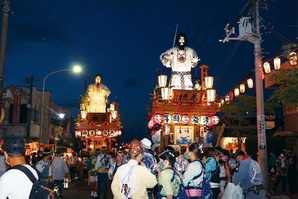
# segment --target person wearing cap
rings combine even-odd
[[[150,169],[151,173],[157,176],[157,172],[155,168],[157,161],[155,157],[151,154],[149,150],[151,150],[151,144],[152,144],[150,140],[146,138],[144,138],[140,141],[144,151],[144,156],[142,161],[141,164],[145,166],[149,169]],[[154,195],[154,190],[152,189],[148,189],[147,192],[149,199],[153,199],[154,198],[153,193]]]
[[[113,164],[113,160],[111,156],[107,153],[107,148],[106,146],[102,146],[100,153],[97,158],[95,165],[95,169],[97,170],[97,177],[98,181],[97,192],[98,197],[101,197],[101,191],[103,187],[103,191],[104,199],[107,199],[107,195],[108,187],[107,188],[108,182],[108,173],[109,167]]]
[[[149,169],[142,165],[139,165],[144,157],[144,153],[143,148],[140,141],[135,139],[130,142],[130,146],[129,151],[130,155],[130,159],[127,163],[120,166],[114,176],[111,187],[114,198],[115,199],[129,198],[136,199],[148,199],[147,190],[149,188],[153,188],[157,184],[157,180],[155,175],[151,173]]]
[[[63,152],[59,151],[56,151],[55,156],[53,159],[51,166],[52,177],[50,180],[52,183],[53,181],[58,185],[59,193],[59,197],[62,198],[63,198],[62,194],[63,188],[64,179],[69,171],[68,167],[66,163],[62,157],[61,154]]]
[[[50,149],[46,148],[45,148],[43,152],[43,158],[36,163],[35,167],[40,173],[40,179],[45,180],[43,181],[49,182],[49,179],[51,175],[51,166],[50,168],[51,160],[51,155],[52,153]]]
[[[29,197],[33,183],[31,181],[24,172],[17,169],[10,169],[1,176],[0,181],[0,198],[3,199],[9,198],[18,199],[30,198]],[[38,180],[38,175],[36,170],[26,163],[25,158],[25,142],[23,138],[19,136],[13,135],[9,135],[4,138],[3,147],[5,159],[7,164],[11,167],[18,165],[22,165],[29,169]]]
[[[232,180],[233,182],[236,186],[240,183],[243,190],[243,194],[246,195],[246,199],[264,199],[265,197],[265,193],[264,188],[262,184],[262,176],[261,169],[259,163],[252,159],[251,158],[251,157],[241,150],[237,150],[234,156],[234,159],[238,162],[240,162],[238,172],[234,172]]]
[[[100,150],[98,147],[95,151],[95,153],[88,159],[87,164],[87,168],[89,176],[90,182],[91,193],[91,197],[98,197],[97,194],[97,170],[95,168],[96,161],[98,156],[100,152]]]

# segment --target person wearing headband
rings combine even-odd
[[[116,172],[112,181],[111,188],[114,198],[115,199],[129,198],[136,199],[148,199],[147,190],[149,188],[153,188],[157,183],[156,176],[148,169],[144,166],[140,165],[144,155],[143,152],[143,148],[139,140],[134,139],[130,143],[129,149],[130,159],[127,163],[120,166]]]

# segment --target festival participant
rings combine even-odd
[[[97,169],[96,171],[95,166],[100,149],[98,147],[95,151],[95,153],[88,159],[87,164],[87,168],[90,181],[91,195],[91,197],[98,197],[97,192]]]
[[[116,160],[110,167],[108,171],[108,175],[109,179],[113,180],[115,174],[117,170],[124,162],[124,155],[122,151],[118,151],[116,156]]]
[[[247,195],[246,196],[246,199],[264,199],[265,197],[265,193],[264,188],[262,184],[262,176],[260,166],[257,162],[252,159],[251,158],[251,157],[241,150],[237,150],[234,156],[235,159],[239,162],[240,162],[238,172],[234,172],[233,177],[233,182],[236,186],[240,182],[243,190],[243,194]]]
[[[174,149],[171,147],[165,147],[158,157],[159,157],[159,163],[157,164],[156,169],[158,173],[158,193],[157,198],[159,199],[163,199],[167,198],[176,199],[178,194],[178,188],[180,184],[181,180],[179,174],[175,171],[174,170],[175,157],[174,153],[175,153]]]
[[[186,48],[187,42],[187,38],[185,34],[184,33],[180,33],[176,39],[176,42],[177,46],[170,49],[160,55],[160,59],[163,65],[167,67],[172,69],[170,86],[174,89],[182,89],[191,90],[193,89],[193,85],[191,75],[191,68],[192,68],[196,67],[199,60],[196,51],[191,48],[187,47]]]
[[[43,153],[43,158],[41,160],[36,163],[35,167],[40,173],[40,178],[45,181],[48,182],[49,182],[49,178],[51,175],[51,166],[50,168],[51,162],[51,157],[52,153],[50,149],[46,148],[45,148],[42,153]]]
[[[0,198],[3,199],[9,198],[18,199],[30,198],[29,197],[33,183],[32,183],[25,173],[17,169],[10,169],[3,174],[0,179]],[[38,180],[38,175],[35,169],[33,169],[30,165],[26,164],[25,157],[25,142],[23,138],[19,136],[13,135],[9,135],[1,139],[4,139],[3,146],[4,154],[7,164],[12,167],[18,165],[22,165],[29,169]]]
[[[271,191],[274,195],[275,193],[275,191],[280,182],[282,182],[282,189],[283,193],[286,193],[287,174],[287,169],[286,171],[287,165],[287,161],[286,156],[284,151],[282,151],[280,155],[277,159],[276,161],[276,165],[277,177],[275,182]]]
[[[198,142],[193,142],[188,145],[184,154],[184,158],[188,160],[190,160],[190,164],[187,166],[182,179],[185,189],[187,195],[188,195],[189,199],[196,199],[200,197],[201,197],[201,186],[204,174],[204,169],[203,164],[200,159],[202,151],[202,144]]]
[[[129,152],[130,154],[130,159],[127,163],[120,166],[114,176],[111,187],[114,198],[115,199],[129,198],[136,199],[148,199],[147,188],[153,188],[157,183],[156,176],[150,172],[151,171],[144,166],[139,165],[143,158],[143,148],[139,140],[131,140]]]
[[[113,164],[113,160],[111,156],[107,153],[107,148],[106,146],[102,146],[100,154],[98,156],[96,161],[95,168],[97,171],[98,182],[97,193],[98,197],[101,197],[101,192],[102,188],[103,190],[104,199],[107,199],[107,195],[108,187],[107,188],[108,182],[108,173],[109,167]]]
[[[90,84],[87,89],[87,100],[89,104],[88,107],[90,108],[86,111],[93,113],[106,113],[106,105],[108,101],[108,97],[110,94],[111,93],[107,86],[101,84],[102,79],[101,75],[98,74],[94,76],[95,84]]]

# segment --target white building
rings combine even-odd
[[[2,137],[11,134],[15,134],[24,137],[27,141],[41,141],[41,143],[47,143],[45,144],[53,143],[55,138],[58,132],[65,131],[69,131],[70,109],[68,108],[62,107],[58,105],[52,101],[52,95],[51,91],[45,91],[44,96],[44,107],[43,124],[43,128],[41,132],[40,123],[42,91],[37,90],[36,87],[18,87],[13,85],[4,89],[3,96],[3,101],[1,114],[0,121],[0,137]],[[64,113],[65,117],[61,120],[57,114],[58,113]],[[39,136],[41,133],[41,139],[39,140]]]

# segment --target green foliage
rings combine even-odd
[[[270,97],[270,100],[275,100],[282,103],[284,105],[293,105],[297,106],[298,104],[298,69],[282,69],[277,73],[271,75],[270,79],[275,81],[278,85],[278,87],[273,93]]]
[[[238,96],[228,104],[224,105],[222,108],[222,112],[223,112],[225,116],[222,120],[237,134],[239,147],[240,145],[240,137],[249,135],[252,133],[256,132],[256,125],[254,125],[250,124],[251,119],[256,117],[256,96],[240,95]],[[277,105],[276,103],[272,103],[266,102],[268,103],[264,103],[265,113],[270,114],[274,113],[274,109]]]

